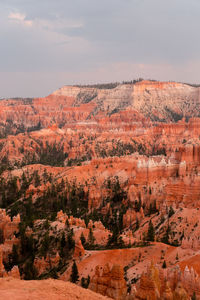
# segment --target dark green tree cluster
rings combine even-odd
[[[36,279],[37,277],[37,271],[34,265],[34,261],[37,250],[36,243],[32,235],[28,236],[26,234],[26,224],[20,222],[19,226],[19,230],[18,237],[20,240],[20,245],[19,249],[13,246],[12,256],[13,264],[18,265],[20,270],[21,276],[22,274],[25,280],[29,280]]]
[[[112,178],[108,178],[104,183],[105,187],[109,190],[110,195],[108,199],[105,200],[111,203],[120,203],[123,201],[121,200],[127,199],[127,193],[122,187],[120,184],[118,176],[116,176]]]
[[[156,201],[155,199],[152,204],[151,202],[147,213],[148,217],[149,216],[158,212]]]
[[[75,246],[75,242],[73,237],[74,233],[73,235],[73,229],[68,229],[67,233],[67,237],[65,236],[65,232],[63,232],[61,237],[60,244],[60,256],[61,258],[65,258],[69,257],[72,252],[73,251]]]
[[[76,180],[72,183],[62,180],[56,183],[52,182],[52,176],[45,172],[44,172],[43,176],[39,176],[38,172],[34,172],[32,176],[26,176],[26,174],[23,174],[21,179],[13,178],[8,181],[4,180],[0,181],[0,187],[3,187],[0,191],[0,197],[2,197],[2,206],[6,208],[10,207],[11,216],[13,216],[20,212],[23,221],[27,223],[28,226],[32,227],[33,221],[36,219],[44,219],[49,218],[52,220],[54,220],[58,211],[62,210],[67,213],[76,217],[82,217],[86,215],[88,203],[88,194],[84,190],[84,186],[76,183]],[[37,197],[36,201],[33,203],[31,195],[27,197],[26,192],[32,182],[35,185],[47,183],[48,181],[50,184],[47,189],[43,193],[43,195]],[[20,180],[21,185],[20,189],[18,189],[17,180]],[[22,197],[24,201],[15,201]]]
[[[107,248],[111,249],[116,248],[122,248],[124,247],[124,243],[119,231],[117,227],[113,229],[112,235],[109,235],[107,244]]]
[[[44,165],[59,166],[63,166],[64,164],[65,159],[69,156],[68,155],[64,150],[64,145],[62,144],[56,144],[56,142],[52,144],[49,144],[47,140],[44,146],[43,143],[38,140],[37,142],[41,146],[36,149],[37,158],[38,157],[40,158],[36,159],[35,157],[37,163],[43,164]]]

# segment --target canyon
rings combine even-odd
[[[62,287],[70,281],[76,284],[94,292],[90,299],[100,299],[106,297],[123,300],[134,299],[200,299],[200,270],[199,266],[200,250],[200,113],[200,87],[174,82],[143,81],[129,83],[86,86],[64,86],[45,98],[25,99],[4,99],[0,101],[0,273],[3,286],[16,285],[20,277],[19,285],[39,287],[39,279],[45,280],[45,284]]]

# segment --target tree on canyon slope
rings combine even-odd
[[[147,235],[147,241],[154,241],[155,239],[155,230],[152,222],[150,219],[149,223]]]
[[[72,266],[72,270],[70,278],[71,280],[71,282],[76,283],[77,282],[79,278],[78,269],[75,261],[74,261]]]

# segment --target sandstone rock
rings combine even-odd
[[[166,281],[165,284],[164,293],[163,291],[162,299],[165,300],[173,300],[173,294],[169,284],[170,283]]]
[[[3,232],[3,238],[5,239],[9,239],[13,238],[15,232],[17,233],[19,229],[18,230],[18,226],[20,222],[20,216],[19,214],[13,218],[12,222],[11,219],[6,213],[5,209],[0,209],[0,228]]]
[[[11,270],[12,271],[8,272],[8,276],[10,276],[14,278],[20,279],[20,275],[18,266],[14,266]]]
[[[34,265],[38,273],[38,275],[40,275],[45,272],[49,270],[53,267],[55,267],[59,264],[60,258],[59,254],[57,251],[56,256],[52,256],[48,255],[46,258],[42,257],[43,258],[36,257],[34,260]]]
[[[176,300],[189,300],[190,298],[183,287],[182,287],[181,283],[178,283],[174,293],[174,295],[173,299]]]
[[[84,256],[85,252],[84,248],[81,242],[81,240],[79,240],[79,241],[75,243],[74,255],[74,258],[82,258],[80,257]]]
[[[0,249],[0,277],[4,277],[6,272],[3,264],[3,254],[1,246]]]
[[[102,274],[100,274],[100,270],[99,266],[96,266],[95,273],[95,274],[92,278],[90,283],[89,288],[103,295],[109,296],[110,297],[114,299],[121,300],[126,299],[127,294],[127,290],[126,283],[124,279],[124,273],[122,267],[118,265],[114,265],[111,270],[108,264],[106,264],[103,268]]]

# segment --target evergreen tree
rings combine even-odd
[[[44,238],[42,242],[41,252],[42,256],[44,256],[46,258],[47,253],[49,249],[50,241],[49,234],[50,233],[46,232]]]
[[[94,237],[92,229],[90,227],[89,232],[87,243],[90,245],[94,245],[95,237]]]
[[[86,288],[85,279],[83,276],[81,279],[81,287]]]
[[[122,236],[119,236],[117,243],[120,248],[123,248],[124,246],[124,242],[122,238]]]
[[[67,246],[69,251],[73,249],[74,249],[75,245],[75,242],[73,238],[74,232],[73,234],[73,229],[71,229],[67,236]]]
[[[172,207],[171,205],[168,213],[168,216],[169,218],[175,213],[173,208]]]
[[[66,241],[64,232],[63,231],[60,243],[60,256],[63,257],[65,256],[65,253],[66,243],[67,245]]]
[[[162,265],[162,268],[167,268],[166,262],[165,259]]]
[[[37,271],[32,260],[31,261],[27,261],[26,263],[23,272],[24,270],[24,279],[27,280],[31,280],[36,279],[37,275]]]
[[[4,238],[3,231],[4,230],[0,229],[0,244],[3,244],[4,242]]]
[[[37,170],[36,172],[35,170],[34,175],[34,183],[35,187],[38,187],[39,186],[41,182],[40,177]]]
[[[65,226],[66,229],[70,228],[70,225],[68,219],[66,219]]]
[[[62,247],[60,248],[65,248],[66,244],[65,235],[64,231],[62,234],[60,246]]]
[[[50,226],[49,221],[47,218],[44,224],[44,229],[47,230],[48,230]]]
[[[135,200],[135,211],[138,212],[139,212],[142,206],[141,199],[139,196],[139,201]]]
[[[30,196],[27,200],[27,202],[25,202],[25,211],[26,211],[25,215],[25,219],[26,225],[31,227],[31,228],[33,227],[34,215],[34,210],[32,201],[32,197]]]
[[[139,228],[139,221],[137,217],[136,218],[135,230],[138,230]]]
[[[87,278],[83,277],[81,279],[81,285],[82,287],[87,289],[89,285],[90,281],[90,277],[89,274]]]
[[[194,290],[191,300],[196,300],[197,298],[196,299],[196,294]]]
[[[170,229],[171,231],[169,224],[164,235],[161,241],[166,244],[169,244],[169,237]]]
[[[83,232],[82,232],[80,237],[82,245],[84,246],[86,242],[85,236],[84,236]]]
[[[72,270],[70,278],[71,280],[71,282],[76,283],[78,281],[79,277],[78,273],[78,269],[75,261],[74,261],[72,266]]]
[[[156,200],[154,200],[152,208],[152,212],[153,214],[157,212],[158,211],[157,208]]]
[[[147,235],[147,241],[154,241],[155,239],[155,230],[151,220],[150,219],[149,224]]]
[[[12,250],[12,262],[13,266],[16,265],[18,265],[18,259],[19,259],[17,247],[14,243],[13,245]]]
[[[148,215],[150,216],[152,213],[152,203],[150,203]]]
[[[25,233],[26,229],[26,224],[21,222],[19,225],[19,233],[21,245],[20,244],[21,254],[23,256],[27,254],[27,237]]]

